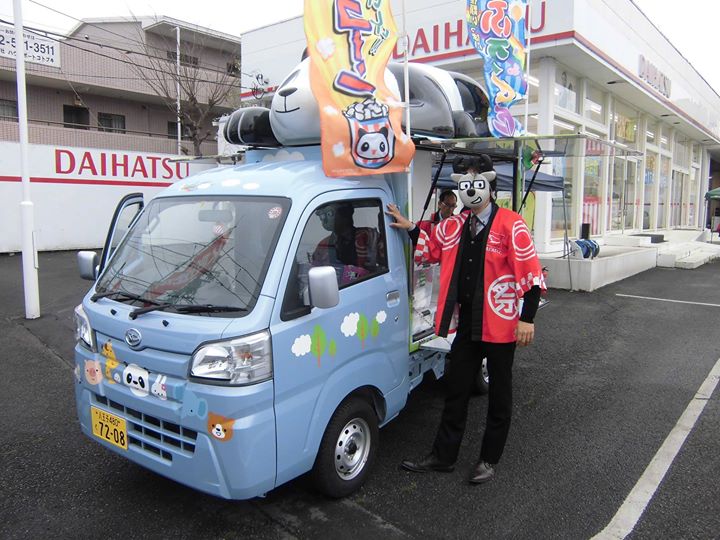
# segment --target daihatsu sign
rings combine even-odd
[[[163,187],[190,174],[190,163],[172,162],[170,156],[71,148],[54,148],[54,169],[51,174],[60,179],[74,178],[81,183],[94,180],[102,182],[118,179],[131,184],[141,183]]]
[[[161,189],[192,174],[214,167],[214,165],[172,161],[178,156],[103,149],[30,145],[28,155],[31,196],[35,206],[36,246],[38,250],[56,250],[99,247],[103,244],[106,230],[118,201],[127,193],[142,192],[147,201]],[[3,165],[0,177],[0,240],[0,253],[19,251],[21,247],[20,230],[20,202],[22,198],[19,144],[14,142],[0,142],[0,161]]]

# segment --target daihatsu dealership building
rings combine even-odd
[[[682,229],[703,230],[716,209],[706,207],[704,192],[720,184],[720,174],[710,175],[720,164],[720,97],[664,36],[630,0],[530,0],[530,60],[528,132],[542,135],[580,133],[635,151],[627,155],[592,155],[592,151],[569,159],[562,166],[566,190],[536,194],[534,236],[540,253],[562,251],[566,225],[570,237],[579,237],[582,223],[589,223],[590,235],[600,238]],[[410,60],[461,72],[483,82],[483,62],[469,43],[465,20],[466,0],[414,0],[405,4]],[[258,88],[246,98],[268,105],[272,92],[299,61],[306,45],[302,17],[298,17],[243,34],[243,72],[254,74]],[[397,25],[401,28],[400,0],[392,1]],[[525,119],[525,105],[514,107],[512,111],[522,123]]]

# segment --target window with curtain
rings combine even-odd
[[[17,102],[13,100],[0,99],[0,120],[11,121],[17,121],[18,117]]]
[[[116,114],[106,113],[99,112],[98,115],[98,130],[108,132],[125,133],[126,126],[125,121],[125,116]]]

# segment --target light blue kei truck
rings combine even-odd
[[[101,258],[94,252],[79,252],[80,275],[96,282],[75,311],[76,331],[75,366],[77,411],[82,431],[103,446],[155,472],[203,492],[230,499],[256,498],[310,470],[318,490],[334,498],[356,491],[366,479],[378,449],[378,429],[397,416],[426,371],[443,374],[445,357],[432,334],[435,267],[413,267],[408,234],[390,228],[385,206],[392,202],[418,216],[432,176],[432,154],[417,152],[409,174],[384,174],[348,179],[328,178],[323,172],[319,147],[303,147],[248,150],[242,164],[215,168],[175,183],[145,204],[141,195],[127,195],[116,209]]]

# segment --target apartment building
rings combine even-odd
[[[213,91],[228,89],[202,124],[201,131],[213,133],[200,146],[202,154],[214,154],[217,148],[211,120],[233,109],[235,97],[240,93],[240,38],[166,17],[131,20],[116,18],[83,20],[63,38],[58,38],[60,68],[30,63],[26,64],[30,143],[169,153],[177,153],[176,114],[166,101],[176,96],[175,71],[177,28],[180,35],[180,76],[183,96],[187,98],[187,85],[193,86],[199,101],[206,104]],[[18,141],[14,59],[0,57],[0,141]],[[182,153],[195,154],[187,129],[183,136]],[[158,92],[158,84],[147,84],[151,80],[159,79],[164,91]]]
[[[217,154],[217,138],[213,120],[235,109],[240,96],[240,38],[167,17],[151,18],[126,19],[120,18],[82,20],[65,36],[42,34],[26,27],[24,40],[42,39],[54,58],[41,63],[26,60],[26,77],[29,142],[29,174],[35,218],[34,239],[38,250],[89,248],[102,246],[107,225],[117,202],[126,194],[140,191],[149,199],[165,186],[212,165],[173,162],[178,156],[211,155]],[[7,57],[7,43],[15,37],[10,25],[0,25],[0,137],[0,253],[20,250],[20,203],[22,199],[15,59]],[[184,121],[179,144],[176,107],[179,82]]]

